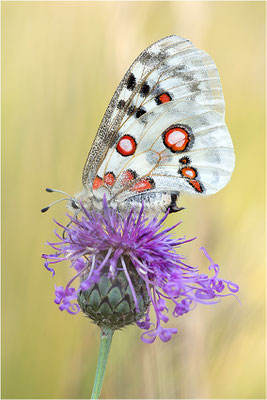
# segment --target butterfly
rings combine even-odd
[[[103,117],[84,167],[82,179],[84,188],[72,201],[73,208],[78,209],[80,201],[87,210],[95,209],[101,212],[105,195],[108,205],[124,213],[132,208],[139,209],[144,205],[146,212],[154,216],[167,210],[174,212],[181,210],[175,203],[182,192],[200,196],[206,196],[217,192],[227,184],[234,168],[235,159],[232,141],[224,120],[224,100],[219,75],[214,62],[205,52],[195,47],[189,40],[174,35],[163,38],[146,48],[131,65],[118,86]]]

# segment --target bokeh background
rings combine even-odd
[[[54,284],[65,284],[69,278],[69,271],[59,266],[55,278],[42,266],[41,253],[49,250],[43,245],[48,239],[53,241],[54,219],[66,221],[64,204],[57,205],[43,216],[39,210],[60,196],[45,193],[44,187],[58,188],[73,194],[81,189],[81,175],[84,162],[102,116],[117,85],[130,64],[145,47],[164,36],[175,34],[188,38],[211,55],[218,67],[226,101],[226,120],[236,149],[236,167],[231,181],[225,189],[212,197],[200,199],[182,195],[180,203],[186,210],[169,218],[168,224],[174,224],[181,216],[184,222],[177,230],[177,235],[198,236],[197,240],[183,249],[190,262],[207,272],[208,262],[199,249],[203,244],[222,269],[222,276],[240,284],[240,303],[232,296],[214,306],[200,305],[189,314],[171,321],[170,325],[178,328],[179,333],[166,345],[158,340],[152,345],[142,343],[138,327],[130,327],[115,334],[102,393],[103,398],[264,398],[265,365],[264,260],[264,189],[265,181],[264,158],[264,118],[265,2],[2,2],[2,306],[2,398],[89,398],[96,367],[100,331],[82,315],[74,316],[59,311],[54,302]]]

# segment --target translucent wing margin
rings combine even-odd
[[[85,164],[82,179],[85,186],[92,185],[100,166],[107,156],[108,149],[117,143],[123,131],[129,130],[132,125],[138,123],[141,129],[146,120],[147,115],[159,108],[163,109],[168,103],[187,100],[196,102],[219,114],[223,120],[224,112],[224,101],[219,76],[213,60],[203,51],[198,49],[188,40],[175,36],[169,36],[153,44],[141,53],[131,66],[123,78],[115,92],[101,122],[95,139]]]

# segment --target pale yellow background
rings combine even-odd
[[[227,298],[215,306],[200,305],[191,313],[170,322],[169,326],[177,327],[179,332],[168,344],[158,340],[152,345],[141,343],[139,328],[130,327],[115,334],[102,394],[106,398],[264,398],[264,390],[264,212],[264,7],[264,2],[6,2],[2,3],[2,72],[3,248],[2,276],[3,338],[2,398],[89,398],[94,376],[99,340],[99,330],[81,315],[73,316],[59,310],[53,302],[55,284],[66,284],[71,272],[59,264],[55,278],[44,269],[40,255],[49,250],[43,243],[54,238],[52,217],[65,222],[65,204],[58,205],[42,216],[40,209],[60,197],[43,191],[46,186],[61,189],[73,194],[81,189],[81,174],[84,162],[102,116],[119,81],[130,64],[145,47],[164,36],[175,34],[188,38],[211,55],[218,67],[226,101],[226,120],[236,149],[236,168],[229,186],[215,196],[201,199],[182,196],[179,203],[187,210],[170,217],[168,223],[172,224],[182,218],[184,222],[176,231],[177,236],[198,236],[197,240],[180,250],[206,273],[208,264],[199,249],[203,244],[221,268],[222,276],[240,284],[240,304],[233,298]]]

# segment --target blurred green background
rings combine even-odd
[[[201,199],[181,196],[180,203],[186,210],[169,218],[170,225],[182,217],[183,223],[176,231],[178,236],[198,236],[197,240],[183,249],[190,262],[207,272],[208,262],[199,250],[203,244],[222,269],[222,276],[239,284],[241,305],[231,296],[214,306],[200,305],[189,314],[172,321],[169,325],[178,328],[179,333],[166,345],[158,340],[152,345],[142,343],[138,327],[130,327],[115,334],[102,393],[103,398],[263,398],[265,377],[264,248],[264,187],[265,181],[264,158],[264,118],[265,2],[158,2],[2,2],[2,279],[2,398],[89,398],[96,367],[100,331],[82,315],[74,316],[59,311],[54,302],[54,284],[65,284],[70,272],[59,266],[54,279],[42,266],[41,253],[49,250],[43,244],[54,239],[52,217],[62,222],[66,221],[64,204],[58,205],[43,216],[40,209],[59,197],[45,192],[44,187],[58,188],[73,194],[81,189],[81,175],[86,156],[106,107],[121,77],[138,54],[151,43],[167,35],[175,34],[188,38],[211,55],[218,67],[226,100],[226,120],[233,139],[236,153],[236,169],[228,186],[216,195]]]

